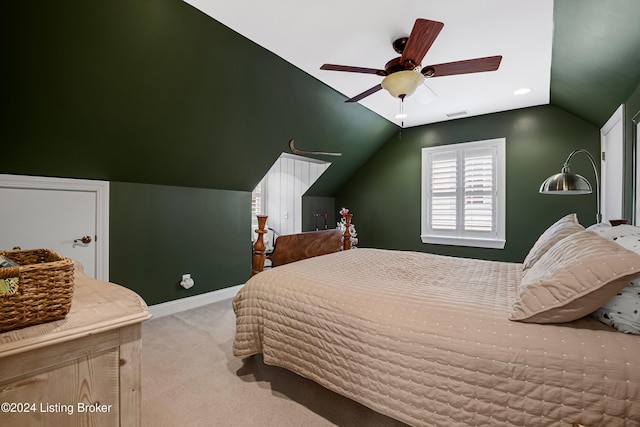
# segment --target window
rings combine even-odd
[[[263,196],[262,191],[264,183],[264,179],[258,183],[258,184],[253,191],[252,194],[251,214],[252,218],[257,215],[261,215],[264,210],[263,203]]]
[[[256,238],[255,230],[257,229],[258,225],[257,215],[263,215],[265,211],[264,205],[265,203],[265,199],[263,191],[264,189],[264,179],[262,179],[255,188],[252,193],[251,212],[251,232],[252,240]]]
[[[423,243],[429,243],[504,249],[505,241],[505,138],[489,140],[425,148],[422,149],[422,227],[421,238]]]

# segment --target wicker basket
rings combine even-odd
[[[32,325],[63,319],[69,311],[73,294],[74,264],[72,260],[64,258],[55,252],[47,249],[35,249],[31,250],[0,251],[0,255],[3,255],[20,266],[0,268],[0,278],[19,277],[17,293],[0,295],[0,332],[6,331]]]

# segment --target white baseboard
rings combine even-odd
[[[157,318],[174,314],[183,311],[195,308],[227,299],[233,298],[244,285],[243,284],[235,286],[213,291],[207,293],[179,299],[149,306],[148,308],[154,318]]]

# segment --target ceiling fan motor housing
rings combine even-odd
[[[384,69],[369,68],[329,64],[322,65],[320,69],[370,74],[386,77],[381,83],[345,101],[346,102],[357,102],[364,98],[373,94],[382,89],[386,89],[391,95],[402,99],[412,93],[423,82],[424,78],[492,71],[498,70],[502,57],[501,55],[457,61],[427,66],[421,69],[421,63],[445,24],[441,22],[418,18],[415,22],[409,36],[396,39],[392,44],[395,51],[402,55],[387,62]]]
[[[385,68],[387,75],[389,75],[399,71],[404,71],[407,69],[402,65],[401,61],[401,57],[398,57],[393,59],[386,63]]]
[[[394,51],[401,55],[402,55],[403,52],[409,38],[407,37],[403,37],[395,40],[392,44]]]

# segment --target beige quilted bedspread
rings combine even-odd
[[[263,352],[265,363],[284,367],[375,410],[414,426],[560,426],[578,422],[588,426],[640,426],[640,336],[622,334],[590,318],[562,325],[539,325],[508,321],[508,315],[523,268],[519,264],[446,257],[421,253],[358,248],[353,250],[313,258],[268,270],[252,277],[233,300],[237,321],[234,354],[240,358]]]

